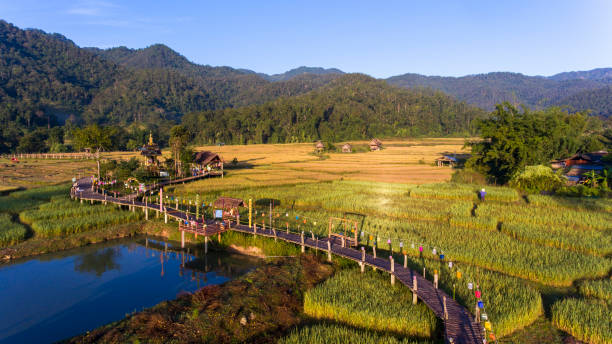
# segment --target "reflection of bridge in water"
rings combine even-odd
[[[153,257],[158,256],[160,264],[160,276],[163,277],[167,271],[165,263],[169,260],[175,260],[180,262],[178,275],[197,282],[197,288],[208,285],[209,278],[223,278],[227,280],[231,280],[248,272],[257,264],[258,259],[238,254],[231,254],[220,252],[211,252],[205,254],[201,246],[190,246],[186,248],[182,248],[166,241],[160,241],[153,238],[145,237],[142,243],[145,248],[145,255]],[[214,273],[214,277],[209,275]]]

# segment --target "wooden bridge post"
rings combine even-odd
[[[272,228],[273,233],[274,237],[274,241],[277,242],[277,233],[275,228]]]
[[[185,246],[185,231],[183,230],[181,230],[181,248],[184,248]]]
[[[406,268],[407,268],[407,254],[404,254],[404,258],[403,267]]]
[[[395,274],[394,261],[393,256],[391,256],[389,257],[390,261],[391,279],[391,285],[395,285]]]
[[[434,286],[437,290],[438,288],[438,271],[436,270],[434,270]]]
[[[346,247],[345,238],[343,235],[342,240],[342,246],[343,248]]]
[[[426,278],[426,269],[427,268],[423,267],[423,278]]]
[[[376,260],[377,256],[376,251],[376,247],[377,246],[373,245],[373,256]]]
[[[417,278],[414,274],[413,277],[413,304],[416,305],[418,300],[417,297],[418,286],[417,282]]]
[[[136,200],[132,199],[132,212],[135,212],[136,207],[135,206],[135,201]]]
[[[204,245],[204,249],[206,255],[208,251],[208,236],[205,236]]]
[[[257,233],[257,227],[256,223],[253,223],[253,231],[255,237]]]
[[[443,301],[444,315],[444,319],[447,320],[448,320],[448,314],[447,309],[446,296],[443,296]]]
[[[148,220],[149,220],[148,213],[148,207],[146,207],[144,208],[145,214],[145,219]]]
[[[331,262],[332,260],[331,243],[332,242],[328,240],[327,242],[328,250],[328,261]]]
[[[365,247],[362,246],[361,249],[361,254],[362,252],[360,265],[361,273],[363,273],[365,272]]]
[[[305,252],[304,239],[304,231],[302,231],[301,234],[301,252],[303,253]]]
[[[168,223],[168,219],[167,208],[164,208],[164,220],[166,224]]]

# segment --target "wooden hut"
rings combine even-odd
[[[455,157],[446,155],[443,155],[443,156],[436,159],[436,163],[438,167],[449,166],[449,167],[453,167],[457,164],[457,160]]]
[[[317,153],[321,153],[324,149],[325,148],[324,144],[320,141],[316,141],[318,142],[315,145],[315,150]]]
[[[162,154],[160,149],[158,145],[154,143],[151,131],[150,133],[149,140],[147,144],[140,148],[141,153],[145,158],[145,166],[151,167],[155,167],[159,166],[158,157]]]
[[[342,152],[345,153],[351,153],[352,151],[352,145],[349,143],[345,143],[342,147]]]
[[[382,143],[379,139],[375,138],[374,138],[370,141],[369,146],[371,151],[376,151],[381,150],[382,146]]]
[[[196,153],[193,159],[193,162],[200,171],[204,171],[208,170],[209,171],[213,169],[221,169],[223,172],[223,160],[219,154],[208,151],[202,151]]]
[[[222,211],[222,218],[224,221],[229,219],[230,220],[235,220],[238,224],[240,221],[239,207],[246,207],[245,203],[242,199],[229,197],[224,197],[223,196],[215,200],[213,204],[214,208],[216,208]]]

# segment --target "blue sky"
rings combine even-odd
[[[431,75],[457,76],[495,71],[510,71],[533,75],[551,75],[559,72],[612,66],[612,1],[605,0],[547,1],[540,0],[476,1],[465,0],[445,1],[262,1],[174,1],[0,0],[0,18],[23,28],[38,28],[48,32],[61,33],[81,46],[142,48],[155,43],[164,43],[196,63],[246,68],[270,74],[278,73],[303,65],[311,66],[336,67],[348,72],[362,72],[377,77],[386,77],[410,72]]]

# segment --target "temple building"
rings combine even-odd
[[[145,158],[145,166],[150,167],[159,167],[159,162],[158,157],[162,154],[160,149],[158,145],[154,143],[152,133],[150,132],[149,140],[147,144],[140,148],[141,153]]]

